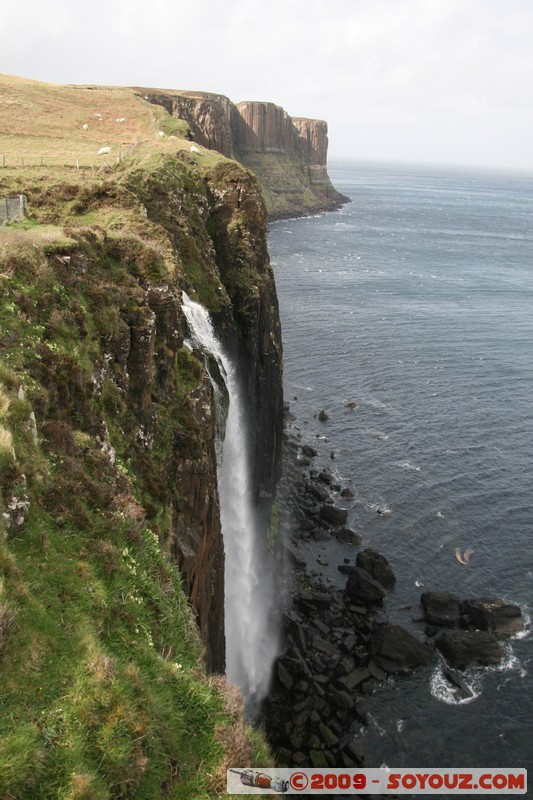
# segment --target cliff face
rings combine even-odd
[[[77,408],[79,368],[65,378],[65,386],[58,397],[59,356],[43,341],[44,356],[28,355],[25,370],[56,400],[36,414],[38,426],[53,418],[97,436],[127,461],[135,476],[139,504],[182,573],[183,584],[196,612],[205,645],[208,670],[224,671],[224,557],[217,490],[214,398],[201,356],[189,355],[183,344],[188,331],[181,307],[182,287],[211,310],[219,332],[245,376],[249,412],[256,497],[272,493],[278,475],[282,417],[281,339],[276,294],[266,246],[266,216],[259,188],[252,175],[234,162],[224,160],[200,174],[186,153],[132,169],[101,186],[63,190],[74,195],[78,217],[101,218],[102,224],[113,208],[124,206],[134,223],[132,231],[91,233],[69,219],[70,244],[64,249],[68,255],[50,265],[67,294],[89,296],[88,314],[97,320],[102,332],[91,340],[91,367],[105,398],[115,398],[107,406],[96,403],[91,375],[83,380],[87,395]],[[48,222],[59,220],[57,197],[51,198],[36,185],[28,185],[29,203]],[[120,267],[114,279],[106,266],[109,260]],[[82,420],[76,419],[94,402],[98,407]]]
[[[189,126],[192,140],[217,151],[228,157],[235,158],[255,173],[259,181],[270,218],[314,213],[320,210],[331,210],[346,202],[346,198],[334,189],[327,173],[327,123],[321,120],[291,118],[283,108],[269,102],[245,101],[235,105],[227,97],[217,94],[170,91],[141,90],[144,98],[167,109],[174,116],[185,120]]]
[[[174,117],[182,119],[188,124],[194,140],[199,144],[209,149],[217,151],[228,158],[234,158],[231,125],[233,105],[226,96],[209,93],[196,93],[192,92],[168,93],[150,90],[143,90],[143,97],[150,102],[162,106]]]
[[[246,392],[253,451],[255,496],[267,507],[278,475],[282,408],[281,341],[276,294],[266,246],[266,214],[257,180],[246,168],[212,152],[191,152],[175,120],[129,93],[29,85],[28,95],[69,108],[55,132],[48,130],[52,153],[65,135],[65,118],[74,119],[72,137],[76,140],[81,112],[102,119],[101,101],[109,101],[110,111],[102,123],[121,142],[126,124],[144,133],[127,158],[84,172],[64,167],[1,171],[0,193],[25,192],[30,218],[0,231],[0,655],[1,663],[0,796],[219,796],[225,786],[225,765],[233,763],[268,765],[266,750],[256,757],[240,709],[222,679],[207,679],[202,671],[224,671],[224,559],[217,482],[215,403],[204,355],[187,347],[190,334],[182,308],[182,290],[209,309],[221,338],[239,366]],[[169,109],[202,124],[206,144],[228,149],[232,109],[219,99],[182,97]],[[124,97],[130,103],[127,122],[115,120]],[[12,89],[24,107],[25,82]]]

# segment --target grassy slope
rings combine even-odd
[[[164,479],[169,445],[163,436],[143,474],[137,471],[129,440],[131,420],[112,375],[95,391],[103,356],[102,344],[116,333],[119,305],[142,317],[138,286],[148,280],[177,280],[211,298],[217,276],[199,268],[200,253],[194,252],[195,230],[188,230],[187,196],[202,189],[199,175],[224,160],[206,152],[168,160],[172,154],[189,149],[188,141],[158,137],[157,130],[177,124],[123,90],[66,89],[9,78],[0,78],[0,130],[8,132],[5,153],[81,154],[89,163],[97,146],[141,139],[135,153],[113,168],[87,174],[62,167],[0,170],[0,192],[30,191],[33,220],[0,229],[0,506],[4,509],[20,502],[20,514],[0,521],[0,797],[23,799],[102,800],[109,798],[205,798],[223,794],[225,764],[268,763],[268,755],[259,737],[245,727],[238,701],[222,680],[205,678],[201,645],[176,569],[161,551],[158,540],[166,523],[164,503],[156,498],[149,514],[144,507],[159,471]],[[166,177],[185,202],[181,250],[160,225],[145,218],[141,198]],[[171,368],[175,389],[167,399],[167,412],[179,434],[185,432],[190,419],[188,395],[199,377],[185,352]],[[89,113],[102,113],[101,127],[86,138],[80,128]],[[106,421],[116,458],[94,433]],[[128,124],[114,126],[113,118],[127,116]]]
[[[45,166],[75,165],[78,158],[80,166],[101,166],[104,162],[111,163],[122,154],[142,155],[154,149],[160,150],[190,149],[190,144],[182,138],[187,133],[187,126],[183,121],[171,119],[165,111],[148,103],[129,89],[109,87],[73,87],[42,83],[0,74],[0,157],[5,156],[7,166],[22,166],[23,157],[26,165],[40,165],[41,156]],[[102,156],[97,155],[100,147],[110,147],[110,153]],[[158,131],[165,132],[165,137],[161,138]]]

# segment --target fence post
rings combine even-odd
[[[6,220],[9,220],[9,205],[7,196],[4,198],[5,202],[6,216]]]

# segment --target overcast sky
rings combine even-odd
[[[0,72],[60,83],[92,83],[206,90],[226,94],[233,100],[269,100],[281,105],[292,115],[324,118],[329,123],[330,157],[533,169],[533,0],[193,0],[95,0],[81,5],[70,0],[26,0],[3,4],[0,26]]]

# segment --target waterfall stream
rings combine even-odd
[[[228,679],[240,687],[249,709],[254,707],[268,691],[272,664],[277,652],[277,639],[273,610],[275,601],[270,560],[267,553],[266,532],[260,531],[253,503],[248,431],[242,392],[234,365],[222,347],[215,333],[207,309],[192,300],[183,291],[183,310],[195,339],[193,344],[214,357],[225,381],[229,397],[229,405],[221,458],[218,468],[218,487],[225,556],[225,610],[226,670]],[[217,388],[212,378],[215,392]]]

